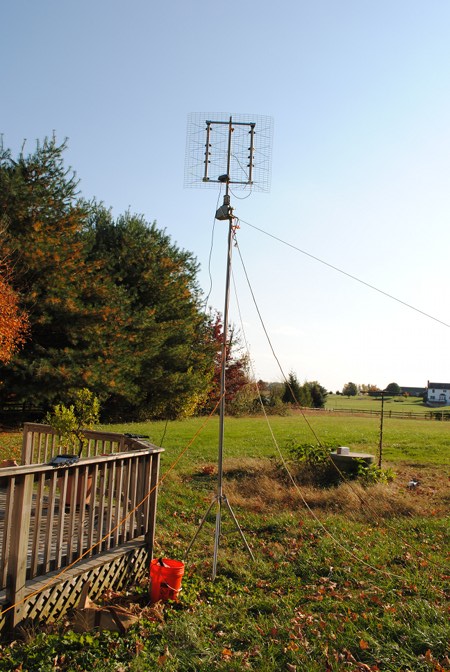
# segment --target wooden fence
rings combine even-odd
[[[383,414],[384,418],[396,418],[408,420],[450,420],[450,411],[427,411],[423,413],[414,413],[414,411],[393,411],[390,409],[384,409]],[[376,415],[379,417],[381,414],[381,409],[357,408],[337,408],[317,409],[330,413],[344,413],[348,415]]]
[[[2,469],[0,475],[0,589],[0,602],[4,609],[9,605],[17,605],[8,611],[8,626],[16,626],[33,613],[35,617],[48,617],[49,613],[44,600],[37,612],[27,601],[27,596],[35,591],[38,584],[46,586],[50,576],[58,575],[60,582],[66,579],[64,568],[77,567],[78,574],[86,569],[83,564],[96,559],[95,567],[107,563],[138,543],[146,549],[147,560],[151,558],[154,537],[160,453],[164,450],[142,440],[105,432],[85,432],[89,442],[86,456],[70,466],[55,468],[47,462],[58,453],[58,436],[50,426],[25,424],[21,466]],[[59,611],[52,603],[52,613],[55,618],[74,602],[70,594],[74,584],[69,582],[67,592],[60,590]],[[110,587],[106,580],[98,589]],[[82,563],[75,562],[82,557]]]

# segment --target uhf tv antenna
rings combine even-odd
[[[223,490],[223,461],[227,346],[232,247],[235,231],[235,218],[230,201],[230,192],[236,189],[252,191],[269,191],[273,126],[273,118],[247,115],[228,115],[216,114],[208,115],[196,113],[189,116],[185,170],[185,187],[225,187],[223,203],[216,211],[215,218],[221,221],[228,221],[228,243],[221,362],[221,381],[220,388],[217,492],[200,523],[198,528],[185,554],[187,556],[214,505],[217,506],[216,516],[212,578],[216,578],[218,554],[221,531],[222,507],[226,506],[250,556],[255,559],[229,502]]]

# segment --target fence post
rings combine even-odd
[[[12,605],[18,604],[9,613],[9,624],[11,629],[15,628],[23,618],[24,604],[20,603],[25,594],[28,548],[28,543],[30,528],[34,474],[16,475],[16,482],[14,496],[14,512],[16,524],[12,526],[10,536],[10,549],[6,585],[6,599]]]

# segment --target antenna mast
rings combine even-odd
[[[206,142],[202,143],[200,139],[200,119],[195,120],[195,115],[191,115],[191,141],[186,158],[185,186],[207,186],[217,184],[225,184],[225,192],[222,206],[217,209],[215,218],[221,221],[228,221],[228,238],[223,331],[222,337],[218,453],[217,491],[185,553],[186,558],[215,503],[217,505],[215,530],[212,578],[216,578],[219,545],[221,533],[222,507],[226,506],[251,558],[254,557],[230,504],[223,490],[223,465],[226,385],[226,368],[228,341],[229,307],[233,239],[236,227],[233,223],[235,219],[230,201],[230,185],[236,188],[254,188],[264,191],[269,189],[270,160],[271,156],[272,119],[267,117],[261,118],[261,146],[259,156],[255,148],[255,129],[258,121],[239,118],[235,119],[230,115],[228,120],[214,121],[206,119],[201,126],[206,135]],[[215,178],[210,176],[214,165],[219,175]],[[259,172],[261,180],[254,180],[254,175]],[[204,157],[200,161],[202,148]],[[226,173],[222,172],[226,165]],[[201,169],[201,184],[199,179]]]

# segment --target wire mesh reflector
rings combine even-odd
[[[184,187],[207,188],[216,187],[224,182],[227,176],[232,188],[268,192],[270,188],[273,129],[273,117],[245,114],[203,113],[191,113],[188,117],[184,181]]]

